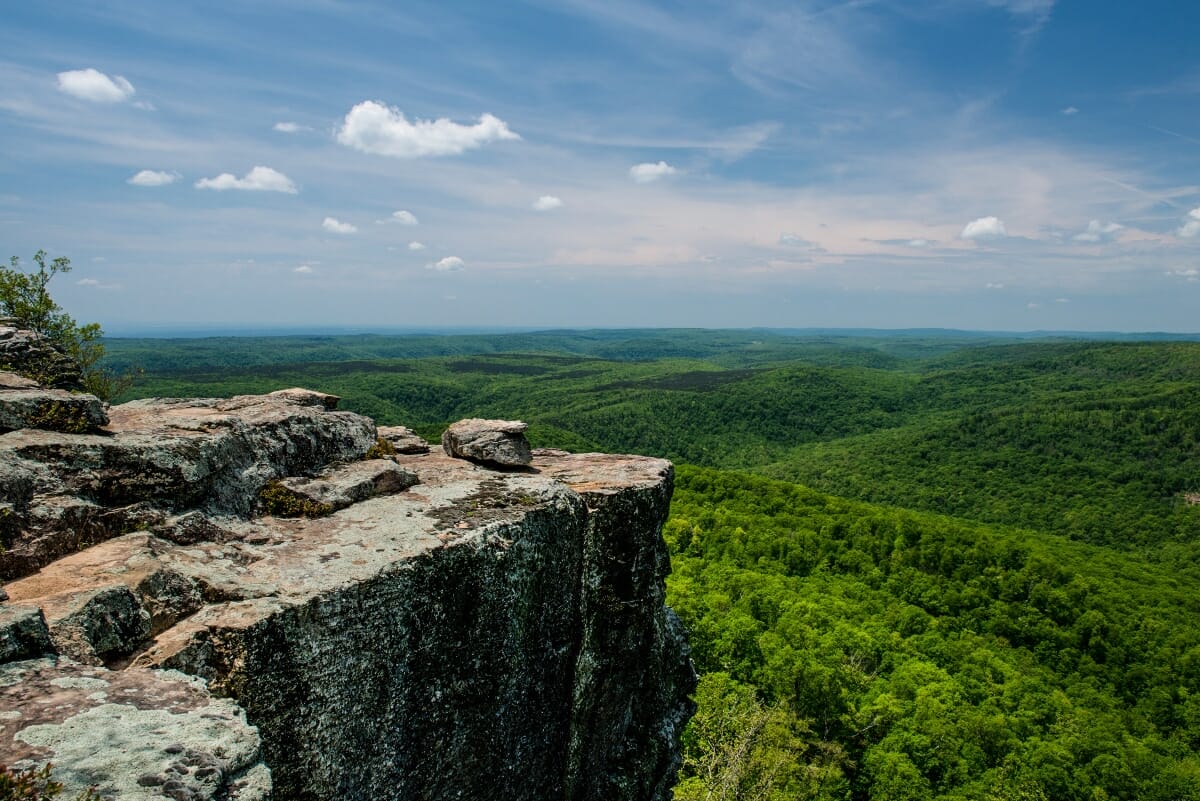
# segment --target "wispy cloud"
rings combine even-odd
[[[357,233],[358,230],[356,226],[350,223],[340,221],[332,217],[325,217],[322,223],[322,227],[326,230],[341,235],[347,235]]]
[[[414,214],[407,210],[399,210],[392,213],[391,218],[392,221],[406,226],[415,226],[419,224],[419,220]]]
[[[179,173],[173,172],[150,170],[140,170],[139,172],[127,179],[127,183],[137,186],[148,187],[155,187],[168,185],[176,182],[182,177]]]
[[[91,102],[106,103],[117,103],[129,100],[136,92],[134,86],[122,76],[109,76],[93,68],[61,72],[57,74],[57,85],[59,90],[74,97]]]
[[[363,152],[399,158],[411,158],[458,155],[492,142],[521,139],[519,135],[509,129],[507,123],[491,114],[484,113],[475,125],[465,125],[443,118],[410,122],[400,110],[375,101],[365,101],[354,106],[346,115],[335,137],[339,143]]]
[[[273,124],[273,130],[284,133],[292,134],[304,131],[312,130],[311,127],[303,125],[290,121],[281,121]]]
[[[1074,241],[1090,243],[1098,243],[1112,241],[1125,226],[1113,222],[1103,223],[1099,220],[1091,220],[1084,231],[1072,237]]]
[[[230,173],[224,173],[212,178],[204,178],[197,181],[194,186],[199,189],[258,191],[266,191],[296,194],[298,190],[292,181],[286,175],[269,167],[255,166],[241,179]]]
[[[306,265],[301,265],[294,268],[293,272],[304,275],[311,274],[314,272],[314,268],[309,265],[305,264]]]
[[[629,173],[633,181],[640,184],[650,183],[676,174],[678,170],[663,160],[656,163],[640,163],[630,168]]]
[[[421,251],[426,249],[426,246],[422,243],[418,241],[410,241],[407,247],[411,251]]]

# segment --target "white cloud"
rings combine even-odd
[[[322,227],[328,231],[339,234],[353,234],[357,232],[357,227],[350,223],[343,222],[331,217],[325,217],[322,223]]]
[[[1091,220],[1084,232],[1078,234],[1073,237],[1075,241],[1091,243],[1098,243],[1111,241],[1119,231],[1123,229],[1122,225],[1113,222],[1107,223],[1102,223],[1098,220]]]
[[[563,201],[558,197],[549,195],[545,195],[540,197],[532,204],[532,208],[537,211],[549,211],[560,207],[564,205]]]
[[[425,249],[426,247],[424,244],[418,241],[413,241],[408,244],[408,249],[411,251],[420,251]]]
[[[664,161],[660,161],[656,163],[640,163],[630,168],[629,173],[634,182],[642,184],[650,183],[677,173],[677,169]]]
[[[443,272],[450,272],[461,271],[465,266],[465,262],[460,258],[456,256],[448,256],[428,265],[427,268],[433,270]]]
[[[1178,231],[1179,236],[1185,238],[1193,238],[1200,235],[1200,206],[1189,212],[1188,217]]]
[[[133,96],[136,90],[130,82],[121,76],[109,76],[93,68],[82,69],[57,73],[57,85],[59,90],[77,98],[93,102],[113,103],[124,102]]]
[[[150,187],[157,187],[171,184],[178,180],[181,176],[178,172],[172,172],[149,170],[142,170],[127,179],[127,183],[137,186]]]
[[[413,214],[406,210],[399,210],[394,212],[391,216],[394,221],[407,226],[415,226],[419,224],[418,218]]]
[[[1069,106],[1061,110],[1061,114],[1068,116],[1074,115],[1079,113],[1079,109],[1073,106]]]
[[[1055,303],[1061,304],[1065,304],[1070,303],[1070,298],[1060,297],[1055,299]]]
[[[1003,221],[993,216],[989,216],[976,219],[965,226],[960,235],[961,239],[974,240],[998,239],[1008,235]]]
[[[930,246],[930,241],[923,238],[918,238],[916,239],[912,239],[907,242],[907,246],[915,248],[924,248]]]
[[[303,274],[312,274],[314,271],[313,267],[306,265],[301,265],[293,269],[294,273]]]
[[[1193,268],[1187,268],[1167,272],[1166,276],[1175,276],[1183,278],[1190,282],[1200,282],[1200,270]]]
[[[346,115],[336,137],[339,143],[363,152],[400,158],[457,155],[495,141],[519,140],[520,136],[509,129],[506,122],[488,113],[483,114],[475,125],[463,125],[445,118],[409,121],[400,110],[374,101],[365,101],[354,106]]]
[[[273,129],[278,132],[289,133],[288,134],[311,130],[310,126],[306,126],[290,121],[281,121],[274,124]]]
[[[240,179],[229,173],[223,173],[213,178],[205,178],[195,182],[195,187],[201,189],[225,190],[270,191],[294,194],[298,191],[292,181],[285,175],[269,167],[256,166]]]
[[[1001,289],[1005,288],[1005,284],[999,283],[988,282],[985,286],[986,289],[992,290]]]

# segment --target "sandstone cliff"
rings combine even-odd
[[[86,395],[63,398],[0,371],[0,438],[0,573],[7,596],[0,607],[0,764],[51,763],[69,791],[94,784],[109,798],[334,799],[667,799],[695,679],[679,624],[662,599],[667,556],[660,534],[671,492],[672,466],[656,459],[540,451],[527,467],[498,469],[414,446],[411,432],[389,428],[381,441],[372,420],[336,409],[336,398],[302,390],[225,400],[147,400],[107,409],[105,423]],[[94,413],[73,415],[69,427],[37,410],[70,403]]]

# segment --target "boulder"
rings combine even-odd
[[[47,625],[41,609],[35,606],[16,606],[5,603],[0,609],[0,663],[36,657],[51,653],[53,650]]]
[[[528,466],[532,459],[531,448],[525,435],[528,425],[520,421],[489,420],[473,418],[458,421],[447,428],[442,437],[442,445],[446,455],[504,467],[517,467]]]

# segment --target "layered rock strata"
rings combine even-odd
[[[667,558],[660,534],[673,485],[670,463],[647,458],[536,452],[522,471],[501,471],[435,451],[361,461],[378,440],[371,420],[338,410],[333,397],[293,390],[279,395],[222,400],[151,400],[114,407],[101,434],[72,434],[24,429],[0,435],[0,504],[8,511],[0,566],[10,580],[0,611],[0,688],[7,717],[0,718],[0,762],[51,760],[70,789],[97,783],[102,793],[121,798],[265,798],[272,779],[275,799],[449,799],[499,794],[511,799],[668,799],[695,679],[678,619],[662,604]],[[122,783],[80,756],[82,746],[63,733],[128,718],[154,728],[132,728],[142,783]],[[74,695],[47,718],[41,699],[82,680],[96,697]],[[266,512],[279,487],[304,500],[297,518]],[[221,718],[238,744],[219,742],[183,717]]]

